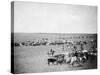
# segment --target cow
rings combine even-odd
[[[74,56],[72,58],[71,56],[70,63],[73,67],[75,63],[79,63],[77,58],[78,57]]]
[[[48,65],[53,64],[58,64],[58,63],[56,58],[49,58],[48,61]]]
[[[55,57],[57,59],[57,63],[60,64],[64,64],[66,62],[65,57],[65,55],[63,54],[58,54],[52,57]]]
[[[64,59],[65,59],[67,64],[71,62],[71,57],[70,57],[66,55]]]
[[[53,64],[63,64],[64,62],[64,55],[63,54],[60,54],[53,56],[49,58],[48,59],[48,65]]]

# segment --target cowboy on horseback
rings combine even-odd
[[[47,53],[48,55],[49,56],[53,56],[55,52],[54,50],[50,49],[51,50]]]

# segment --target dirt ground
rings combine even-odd
[[[48,57],[47,53],[50,49],[54,49],[55,51],[55,55],[58,54],[67,52],[68,51],[66,48],[66,51],[62,51],[62,46],[58,46],[52,45],[50,46],[26,46],[18,47],[14,47],[14,73],[34,73],[43,72],[47,72],[62,71],[77,70],[93,69],[95,69],[97,67],[96,64],[97,66],[96,62],[97,64],[96,60],[97,62],[96,58],[98,57],[94,58],[89,58],[89,61],[85,63],[81,66],[77,67],[73,67],[73,66],[68,64],[64,64],[60,65],[61,64],[57,65],[55,65],[51,64],[53,65],[48,65],[47,62]]]

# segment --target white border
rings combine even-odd
[[[10,53],[11,55],[10,50],[10,40],[11,24],[11,19],[10,19],[11,17],[10,4],[12,0],[0,0],[0,27],[1,25],[0,30],[0,75],[11,75],[10,70]],[[56,3],[72,4],[87,5],[98,6],[98,33],[100,33],[100,29],[99,31],[100,25],[99,27],[100,21],[99,23],[100,17],[99,18],[100,14],[100,0],[20,0],[22,1],[26,1],[41,2]],[[98,61],[98,66],[99,64],[98,69],[99,70],[85,70],[79,71],[81,70],[75,71],[58,72],[46,73],[35,73],[39,75],[41,74],[44,75],[44,74],[47,75],[52,75],[50,74],[54,75],[56,74],[59,75],[63,74],[66,75],[70,75],[68,74],[73,75],[77,74],[86,75],[84,74],[89,75],[95,75],[93,74],[98,75],[100,73],[99,69],[100,70],[99,66],[100,68],[100,60],[99,60]],[[98,47],[99,45],[98,51],[99,53],[97,54],[100,56],[100,51],[99,51],[100,47],[99,44],[100,46],[100,42],[99,42],[98,43]],[[17,1],[21,1],[19,0],[14,0]],[[97,58],[100,59],[100,58],[100,57],[99,57]],[[98,41],[99,41],[100,41],[99,38]],[[100,34],[99,37],[100,39]],[[31,74],[26,74],[29,75]],[[34,72],[33,74],[35,74]],[[24,75],[23,73],[22,75]]]

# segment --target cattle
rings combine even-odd
[[[58,64],[56,65],[61,64],[69,64],[73,66],[76,66],[83,65],[81,64],[87,61],[87,56],[81,52],[73,52],[71,53],[65,53],[59,54],[52,56],[48,59],[48,65],[53,64]],[[51,57],[52,57],[52,58],[51,59]]]
[[[58,63],[56,58],[49,58],[48,61],[48,65],[53,64],[58,64]]]
[[[66,58],[64,58],[67,64],[71,62],[71,57],[67,56],[64,57]]]
[[[53,64],[58,64],[56,65],[60,64],[60,65],[64,63],[65,63],[64,54],[58,54],[49,58],[48,59],[48,65]]]
[[[69,57],[66,57],[66,62],[71,64],[73,67],[75,63],[76,65],[77,63],[77,67],[78,65],[82,65],[82,63],[85,63],[88,59],[88,53],[80,51],[76,51],[71,53],[70,52]]]
[[[19,47],[20,45],[20,43],[15,42],[14,45],[15,47]]]
[[[59,54],[54,56],[57,60],[58,64],[61,64],[65,63],[66,60],[65,59],[64,60],[65,56],[64,54]]]
[[[77,51],[76,54],[77,58],[78,58],[80,63],[86,62],[88,59],[89,55],[88,54],[88,50],[83,50],[81,51]]]
[[[39,42],[34,42],[33,46],[40,46],[42,44]]]
[[[79,62],[76,56],[75,56],[71,57],[70,61],[71,59],[70,63],[73,67],[75,65],[75,63],[79,64]]]

